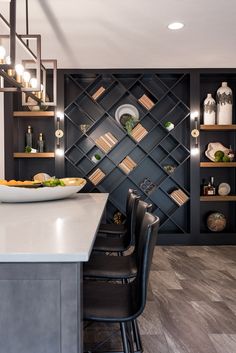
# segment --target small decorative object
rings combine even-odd
[[[126,121],[124,125],[124,127],[128,134],[131,134],[131,132],[136,124],[134,118],[135,117],[124,115],[120,118],[123,119],[125,118],[123,117],[127,117]]]
[[[127,174],[129,174],[137,165],[128,155],[119,165],[120,168]]]
[[[217,212],[213,212],[215,213],[211,213],[207,218],[207,226],[210,231],[215,232],[220,232],[224,230],[226,226],[226,218],[223,213]]]
[[[189,200],[189,197],[180,189],[178,189],[171,192],[170,197],[180,206],[181,206]]]
[[[45,181],[52,179],[56,178],[55,177],[54,175],[53,177],[45,173],[39,173],[35,175],[34,174],[33,180],[36,181],[42,182]]]
[[[156,187],[156,185],[149,179],[151,178],[145,178],[140,184],[140,188],[145,192],[148,194],[152,193]]]
[[[39,153],[43,153],[44,151],[45,143],[43,139],[43,134],[41,133],[40,132],[39,137],[37,143],[37,148]]]
[[[27,108],[31,111],[45,111],[49,108],[48,107],[47,105],[44,105],[34,99],[30,96],[27,97],[27,103],[30,105],[27,105]],[[50,100],[48,95],[46,93],[46,97],[45,102],[49,102]]]
[[[153,101],[145,94],[144,94],[137,100],[148,110],[149,110],[155,105]]]
[[[105,89],[102,85],[92,96],[93,99],[96,100],[104,93]]]
[[[210,177],[210,181],[209,181],[208,185],[204,186],[204,195],[207,196],[214,196],[216,193],[216,188],[214,182],[214,177]]]
[[[116,211],[113,216],[113,223],[116,224],[122,224],[124,221],[124,217],[120,211]]]
[[[231,144],[229,148],[228,156],[230,160],[231,163],[234,159],[235,155],[231,147]]]
[[[148,132],[140,123],[138,124],[137,124],[133,130],[132,130],[130,135],[134,138],[135,141],[140,142],[148,133]]]
[[[208,93],[206,99],[204,100],[204,104],[203,106],[204,110],[203,121],[204,125],[214,125],[216,122],[216,102],[212,96],[212,94]]]
[[[231,188],[229,184],[227,183],[221,183],[220,185],[219,183],[218,190],[218,194],[222,196],[226,196],[230,194]]]
[[[221,144],[222,143],[217,142],[213,142],[208,144],[207,149],[205,152],[206,157],[212,161],[215,162],[223,161],[223,157],[226,156],[228,156],[229,151],[230,150]]]
[[[171,174],[175,171],[176,167],[172,165],[166,165],[163,167],[166,172],[166,173]]]
[[[96,163],[100,162],[98,161],[101,160],[101,156],[98,154],[96,154],[92,156],[91,161],[95,163]]]
[[[110,151],[117,143],[119,141],[109,132],[101,136],[97,139],[95,141],[96,145],[103,151],[106,153]]]
[[[37,153],[37,150],[29,146],[26,146],[25,149],[25,153]]]
[[[81,124],[80,127],[81,132],[85,134],[88,130],[90,127],[90,125],[88,124]]]
[[[117,108],[115,114],[115,118],[118,123],[124,127],[126,123],[129,118],[132,118],[135,123],[139,121],[139,113],[138,109],[134,106],[130,104],[123,104]]]
[[[217,124],[222,125],[231,125],[232,123],[232,106],[233,100],[232,91],[230,87],[228,87],[227,82],[222,82],[222,86],[217,90]]]
[[[166,122],[164,125],[164,128],[165,126],[166,130],[171,131],[173,128],[174,130],[174,124],[171,122]]]

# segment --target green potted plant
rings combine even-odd
[[[164,126],[166,129],[166,130],[171,131],[173,128],[174,130],[174,124],[171,122],[169,121],[165,123]]]
[[[96,163],[100,162],[98,161],[101,160],[101,156],[98,154],[96,154],[92,156],[91,161],[95,163]]]

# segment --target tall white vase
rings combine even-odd
[[[232,106],[233,100],[232,91],[230,87],[228,87],[227,82],[222,82],[222,86],[217,90],[217,124],[224,125],[231,125],[232,123]]]
[[[216,103],[212,96],[212,94],[208,93],[206,99],[204,100],[204,104],[203,106],[204,110],[203,121],[204,125],[214,125],[216,122]]]

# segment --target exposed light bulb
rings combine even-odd
[[[22,79],[23,77],[23,82],[25,87],[28,88],[29,86],[29,84],[31,76],[29,72],[25,71],[23,74]]]
[[[15,70],[11,68],[9,69],[7,69],[7,74],[12,77],[15,75]],[[11,57],[9,56],[8,55],[5,59],[5,61],[7,65],[11,65]]]
[[[183,28],[184,26],[184,24],[179,22],[172,22],[174,23],[170,23],[168,26],[168,29],[173,30],[178,30]]]
[[[199,153],[199,148],[197,145],[191,149],[191,155],[194,156],[198,155]]]
[[[56,148],[56,155],[59,156],[63,156],[64,154],[64,153],[63,149],[60,148]]]
[[[1,45],[0,48],[0,63],[3,64],[6,53],[6,52],[5,48]]]
[[[22,83],[22,76],[24,72],[24,69],[23,65],[19,64],[16,64],[15,66],[16,76],[16,80],[18,83]]]
[[[37,79],[35,78],[31,78],[30,80],[30,84],[32,88],[37,88]]]
[[[15,66],[15,70],[17,74],[22,76],[24,72],[24,68],[23,65],[19,64],[16,64]]]
[[[5,60],[7,65],[11,65],[11,57],[9,56],[7,56]]]

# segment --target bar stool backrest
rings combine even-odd
[[[157,241],[157,237],[159,225],[159,218],[147,212],[146,212],[144,216],[140,232],[138,249],[137,260],[138,271],[136,279],[133,281],[134,291],[134,304],[136,307],[134,311],[137,311],[134,315],[133,319],[137,317],[141,314],[145,307],[147,295],[148,281],[149,275],[154,249]]]
[[[126,209],[127,217],[127,233],[126,237],[127,243],[131,244],[134,243],[135,232],[135,228],[137,213],[138,200],[140,199],[140,196],[136,194],[135,190],[129,189],[127,199],[127,211]]]

